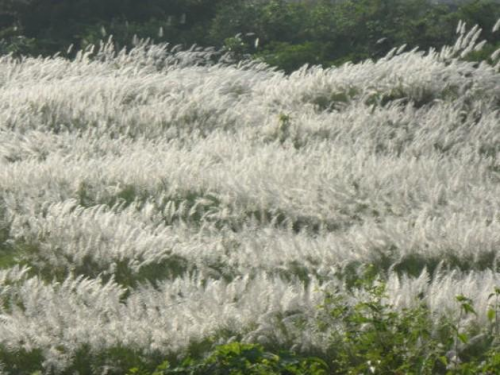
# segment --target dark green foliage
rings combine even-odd
[[[43,364],[45,358],[41,350],[21,350],[15,353],[0,347],[0,362],[3,365],[2,370],[6,370],[8,374],[25,375],[60,374],[66,375],[79,374],[98,374],[105,373],[111,375],[122,375],[130,368],[139,366],[144,369],[152,371],[156,366],[152,364],[161,360],[159,355],[149,353],[146,355],[140,351],[120,346],[113,347],[97,352],[92,352],[88,346],[83,345],[72,355],[73,360],[70,366],[62,372],[53,370]],[[65,347],[57,347],[53,350],[63,353],[67,350]]]
[[[392,48],[405,44],[410,48],[418,47],[424,50],[454,44],[457,21],[462,20],[470,27],[476,24],[483,29],[482,38],[486,38],[491,46],[483,51],[471,53],[467,58],[471,60],[487,60],[500,41],[498,34],[491,33],[491,28],[500,16],[500,6],[496,0],[471,0],[459,6],[439,4],[425,0],[350,0],[336,1],[324,0],[296,2],[281,0],[262,1],[230,0],[150,0],[146,1],[122,0],[75,0],[71,1],[37,0],[17,1],[5,0],[0,3],[0,53],[44,55],[61,52],[65,55],[69,45],[74,44],[73,52],[113,35],[117,48],[131,47],[133,36],[174,44],[226,47],[238,59],[252,57],[261,59],[290,73],[305,64],[338,65],[344,62],[381,58]]]
[[[466,329],[460,325],[463,319],[472,314],[477,315],[470,298],[459,294],[456,299],[460,313],[458,321],[443,317],[440,322],[436,322],[425,301],[416,300],[415,307],[397,310],[387,302],[386,286],[374,268],[369,267],[364,276],[356,281],[351,290],[353,296],[362,292],[366,296],[353,305],[348,302],[349,296],[339,292],[328,294],[322,309],[325,314],[319,321],[320,329],[339,328],[331,330],[331,344],[328,350],[333,374],[357,374],[364,373],[387,374],[476,374],[493,369],[498,363],[498,318],[500,289],[496,288],[489,298],[493,301],[487,314],[491,324],[489,328],[477,332],[472,328]]]
[[[16,256],[16,252],[12,244],[9,240],[9,228],[0,222],[0,269],[10,268],[11,267],[18,263],[17,257]]]
[[[19,375],[30,375],[35,373],[41,369],[44,358],[42,351],[38,349],[30,350],[20,350],[13,352],[7,348],[0,346],[0,362],[3,366],[3,368],[11,373]]]
[[[4,27],[16,26],[20,35],[36,39],[36,44],[31,51],[35,54],[50,54],[60,51],[65,51],[71,43],[80,48],[92,41],[96,29],[100,30],[103,25],[106,30],[120,32],[126,27],[131,34],[135,31],[140,35],[152,37],[158,34],[157,24],[165,28],[169,42],[190,44],[204,42],[196,40],[204,35],[203,30],[208,22],[213,18],[217,4],[223,0],[149,0],[145,1],[127,0],[77,0],[67,1],[45,0],[29,0],[24,2],[9,1],[0,3],[0,30]],[[193,30],[197,30],[196,35],[191,35]]]
[[[308,41],[300,44],[291,44],[287,42],[270,42],[263,51],[257,53],[256,56],[262,59],[267,63],[273,66],[277,66],[284,70],[285,72],[290,73],[296,70],[306,64],[315,65],[322,63],[325,65],[330,65],[328,61],[328,51],[330,47],[329,43],[324,44],[317,41],[310,42]]]
[[[206,355],[199,351],[188,350],[189,355],[180,362],[174,359],[163,363],[152,372],[144,367],[136,366],[129,371],[128,375],[199,374],[388,374],[494,374],[500,363],[498,335],[499,331],[500,289],[496,288],[490,296],[490,308],[486,314],[491,326],[479,332],[460,326],[463,319],[476,312],[471,299],[462,295],[456,296],[457,306],[460,311],[458,321],[448,318],[442,318],[441,322],[435,322],[435,318],[423,300],[416,301],[414,307],[398,310],[387,302],[386,285],[373,267],[368,267],[363,276],[355,280],[347,291],[337,291],[327,294],[316,321],[319,330],[330,332],[329,346],[315,356],[276,350],[267,351],[260,345],[235,342],[213,348],[208,341],[205,346]],[[365,297],[356,297],[356,304],[348,302],[353,295]]]
[[[443,353],[438,341],[433,339],[431,335],[431,328],[433,324],[431,314],[424,304],[420,304],[415,308],[396,311],[388,304],[384,302],[385,294],[385,283],[376,282],[372,275],[358,281],[354,290],[363,290],[368,293],[366,298],[352,306],[347,301],[341,294],[332,294],[327,297],[323,308],[335,325],[336,320],[343,323],[338,331],[333,331],[330,349],[333,366],[338,374],[372,373],[389,374],[399,373],[403,374],[434,374],[441,368],[439,358]],[[320,322],[323,326],[326,322]]]
[[[316,348],[317,352],[298,353],[280,349],[280,344],[274,343],[271,347],[235,341],[224,345],[214,343],[228,340],[235,333],[222,331],[201,342],[195,343],[188,347],[183,359],[170,354],[167,361],[161,353],[146,353],[131,347],[115,346],[95,352],[84,345],[75,353],[71,364],[63,374],[80,373],[84,374],[100,373],[103,368],[107,368],[108,374],[123,374],[129,368],[128,375],[158,375],[171,374],[200,375],[204,374],[225,375],[246,375],[283,374],[287,375],[358,374],[495,374],[500,364],[500,317],[500,288],[495,288],[489,297],[489,307],[485,314],[488,322],[482,329],[462,324],[469,316],[478,314],[471,299],[464,295],[456,295],[458,318],[443,317],[438,322],[424,300],[417,299],[413,307],[398,309],[389,303],[384,279],[374,267],[367,267],[362,275],[346,281],[346,287],[328,292],[314,322],[320,332],[327,332],[328,344],[325,348]],[[6,348],[0,346],[0,359],[4,370],[18,374],[50,373],[50,369],[43,368],[44,354],[40,350],[12,352]],[[276,316],[276,330],[285,316]],[[53,349],[63,353],[67,348],[58,347]],[[23,304],[17,304],[15,308],[24,309]],[[7,312],[10,306],[4,306]]]
[[[179,366],[172,367],[169,362],[165,362],[161,365],[152,373],[144,371],[137,367],[130,370],[128,374],[143,375],[181,374],[186,375],[203,375],[207,374],[220,375],[276,375],[280,374],[289,375],[299,375],[303,374],[318,375],[326,374],[326,363],[317,358],[303,358],[293,353],[284,351],[277,353],[266,352],[262,346],[257,344],[245,344],[236,342],[217,347],[206,359],[196,360],[189,357],[182,362]]]

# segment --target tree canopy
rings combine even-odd
[[[112,34],[118,47],[130,45],[134,35],[154,41],[174,44],[224,47],[238,56],[259,58],[288,72],[292,71],[306,63],[328,66],[348,61],[358,61],[368,58],[376,59],[384,55],[392,48],[405,44],[410,48],[418,47],[424,49],[453,43],[457,21],[462,20],[471,26],[477,24],[484,30],[482,36],[492,44],[487,51],[473,55],[476,59],[486,59],[489,53],[500,45],[499,38],[489,31],[500,16],[500,6],[496,0],[472,0],[463,2],[439,3],[428,0],[318,0],[312,1],[256,0],[5,0],[0,3],[0,53],[47,55],[66,51],[71,44],[77,49],[96,43]]]

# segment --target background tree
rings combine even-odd
[[[491,33],[491,28],[500,16],[499,0],[476,0],[437,4],[428,0],[331,0],[301,1],[273,0],[2,0],[0,4],[0,53],[47,55],[65,51],[72,43],[76,50],[96,43],[112,34],[118,48],[130,46],[134,35],[157,42],[176,44],[224,47],[234,53],[235,58],[246,58],[252,56],[290,72],[307,63],[328,66],[341,64],[346,61],[358,61],[369,58],[376,59],[384,55],[392,48],[405,44],[410,48],[418,47],[424,50],[454,43],[455,30],[459,20],[463,20],[470,26],[477,24],[484,30],[482,36],[491,43],[485,50],[471,54],[469,59],[486,60],[493,50],[500,45],[498,34]]]

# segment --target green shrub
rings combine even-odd
[[[469,374],[486,373],[499,364],[499,358],[498,314],[500,310],[500,289],[496,288],[489,298],[493,300],[487,313],[491,326],[484,332],[474,332],[473,328],[461,327],[461,323],[469,314],[477,314],[473,306],[472,300],[462,295],[455,297],[460,310],[459,320],[443,319],[437,323],[424,301],[419,301],[415,307],[397,310],[387,302],[386,286],[373,269],[368,268],[366,275],[355,283],[351,293],[359,295],[366,294],[365,298],[353,305],[349,305],[347,296],[338,293],[328,294],[321,308],[327,317],[318,321],[320,329],[339,327],[331,330],[330,345],[327,350],[332,366],[332,374]]]
[[[263,51],[256,54],[256,56],[270,65],[278,67],[288,73],[290,73],[296,70],[306,64],[321,65],[329,65],[333,62],[328,62],[328,45],[317,42],[306,42],[299,44],[292,44],[285,42],[272,42]]]
[[[276,375],[280,374],[293,375],[300,375],[304,374],[315,375],[321,375],[326,374],[327,366],[323,361],[317,358],[303,358],[293,353],[283,351],[276,354],[270,352],[266,352],[262,346],[257,344],[246,344],[236,342],[219,346],[206,358],[201,360],[195,360],[189,357],[178,366],[172,367],[169,362],[165,362],[159,366],[153,373],[144,372],[138,368],[134,368],[129,371],[128,375],[144,375],[148,374],[155,375],[169,374],[202,375],[208,374],[219,375]]]
[[[386,286],[374,268],[368,268],[365,274],[351,285],[350,294],[366,296],[353,305],[349,303],[349,295],[339,291],[327,294],[316,323],[320,331],[329,332],[329,345],[323,352],[314,357],[285,351],[274,353],[266,350],[261,345],[236,342],[215,347],[205,358],[187,356],[178,366],[166,361],[152,373],[137,367],[130,370],[128,375],[199,374],[242,374],[354,374],[495,374],[500,364],[499,316],[500,308],[500,287],[490,295],[490,307],[486,315],[491,324],[485,332],[475,332],[471,328],[463,327],[461,322],[470,314],[477,314],[470,299],[462,295],[456,297],[460,313],[457,320],[445,319],[437,322],[424,301],[419,301],[415,307],[397,310],[387,302]]]
[[[280,0],[258,2],[241,0],[152,0],[143,2],[108,0],[104,1],[91,0],[59,1],[44,0],[32,1],[7,1],[0,2],[0,54],[13,53],[20,55],[50,55],[58,52],[65,53],[72,43],[77,50],[113,35],[117,47],[131,46],[134,34],[158,42],[168,42],[173,45],[182,44],[186,47],[196,44],[202,46],[229,47],[237,59],[246,59],[249,55],[260,58],[289,73],[304,64],[339,65],[347,61],[357,62],[367,58],[381,58],[392,48],[407,44],[410,49],[417,47],[424,50],[452,44],[456,37],[455,28],[460,19],[470,26],[476,24],[484,30],[482,37],[494,44],[499,38],[491,32],[492,26],[500,16],[500,7],[492,0],[468,1],[459,6],[439,4],[425,0],[355,0],[333,1],[328,0],[292,2]],[[483,60],[488,58],[485,53],[474,53],[468,59]]]
[[[338,325],[338,330],[334,330],[330,338],[330,346],[328,350],[333,358],[332,362],[336,373],[341,374],[375,373],[380,374],[400,373],[433,374],[442,369],[443,365],[440,360],[446,353],[438,340],[432,337],[433,320],[429,310],[422,302],[414,308],[397,311],[389,304],[385,302],[385,283],[376,280],[372,275],[358,281],[354,290],[367,292],[366,298],[352,306],[347,301],[347,297],[338,293],[328,295],[322,308],[330,320],[320,321],[320,327],[327,328],[324,324]]]

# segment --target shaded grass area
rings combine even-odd
[[[10,235],[9,228],[5,226],[3,227],[0,226],[0,269],[7,269],[15,265],[19,262],[17,255],[16,248],[9,239]]]
[[[212,279],[218,279],[229,282],[242,275],[242,265],[237,264],[229,265],[219,258],[208,259],[201,263],[196,259],[171,252],[164,253],[159,261],[143,265],[139,268],[131,266],[143,260],[139,258],[114,259],[113,264],[98,262],[88,255],[76,265],[73,258],[57,248],[47,251],[41,250],[43,240],[9,239],[8,231],[4,230],[0,250],[0,269],[7,269],[17,264],[29,266],[31,275],[36,275],[49,282],[56,281],[63,282],[70,274],[92,278],[99,277],[106,281],[112,279],[125,288],[133,289],[140,285],[150,283],[154,285],[166,280],[173,280],[184,275],[203,275]],[[425,253],[414,252],[406,253],[393,244],[388,246],[374,249],[370,259],[346,261],[341,264],[331,264],[339,275],[349,280],[357,275],[356,270],[370,264],[375,267],[380,275],[387,275],[392,272],[417,278],[425,269],[432,276],[438,271],[450,272],[454,270],[464,272],[492,270],[500,273],[497,251],[482,251],[466,256],[459,256],[451,249],[433,257]],[[263,271],[271,277],[277,276],[286,281],[300,280],[307,286],[313,279],[324,283],[330,279],[332,273],[321,270],[320,258],[307,257],[302,260],[284,260],[281,264],[271,268],[245,267],[245,273],[251,278]],[[238,241],[230,241],[224,245],[229,252],[238,252],[241,245]],[[54,265],[53,259],[58,259],[59,266]]]
[[[203,374],[207,373],[222,374],[307,374],[311,375],[338,374],[362,374],[366,373],[385,374],[496,374],[500,364],[500,343],[498,339],[498,322],[500,289],[496,288],[492,293],[493,301],[487,314],[490,325],[483,329],[475,328],[464,330],[460,322],[444,316],[436,323],[428,307],[419,300],[414,307],[396,311],[393,306],[385,302],[386,286],[374,267],[367,267],[364,275],[358,275],[347,295],[335,291],[327,292],[314,323],[320,331],[326,332],[326,347],[318,351],[299,350],[283,351],[284,344],[244,344],[235,336],[230,344],[212,345],[206,341],[191,346],[183,360],[169,358],[159,366],[153,374]],[[476,314],[472,300],[463,295],[457,295],[456,300],[461,318]],[[363,298],[353,305],[347,302],[349,297],[360,292],[365,293]],[[139,367],[129,370],[129,375],[136,374],[147,375],[153,373]],[[277,317],[280,322],[287,317]],[[199,356],[205,349],[207,354]]]
[[[500,344],[498,340],[500,304],[500,289],[496,288],[492,293],[490,308],[487,312],[489,324],[484,327],[463,327],[461,320],[470,315],[478,315],[471,299],[463,295],[456,296],[457,309],[461,312],[459,321],[444,316],[437,322],[426,304],[417,297],[414,307],[398,309],[386,301],[387,291],[385,281],[374,267],[367,267],[361,272],[356,272],[351,287],[343,292],[339,290],[328,290],[313,321],[305,319],[299,314],[296,319],[293,313],[277,315],[273,321],[277,322],[276,333],[284,337],[290,336],[290,344],[294,341],[292,336],[310,324],[324,334],[325,346],[321,348],[297,347],[293,349],[287,349],[288,342],[270,340],[261,344],[244,342],[244,337],[249,327],[238,332],[223,329],[202,340],[193,340],[183,353],[164,354],[117,345],[96,351],[84,344],[71,354],[71,364],[60,374],[95,373],[105,368],[108,374],[148,375],[175,374],[195,375],[216,374],[252,374],[259,375],[276,374],[309,375],[378,373],[383,374],[496,374],[500,364]],[[40,350],[20,350],[12,354],[6,347],[0,347],[0,360],[7,371],[13,371],[18,374],[52,373]],[[61,346],[54,349],[63,355],[67,349]],[[361,296],[354,304],[350,301],[353,296]]]
[[[288,229],[293,233],[304,232],[314,234],[344,230],[355,224],[363,223],[363,214],[379,216],[379,212],[375,210],[370,210],[367,205],[359,204],[352,210],[339,210],[346,217],[342,220],[324,219],[303,215],[293,215],[278,207],[256,209],[249,207],[237,207],[236,203],[231,205],[223,202],[216,194],[202,191],[186,191],[181,194],[175,193],[154,201],[156,211],[163,212],[165,224],[171,224],[181,221],[193,227],[201,227],[205,222],[213,224],[219,229],[230,228],[235,232],[239,231],[250,222],[260,226],[272,226],[276,228]],[[98,200],[91,191],[90,187],[82,185],[75,195],[80,206],[88,208],[98,205],[105,205],[111,209],[123,209],[134,205],[138,210],[151,200],[152,196],[150,192],[142,190],[138,187],[133,185],[124,185],[117,194]],[[220,213],[225,210],[226,216]]]

